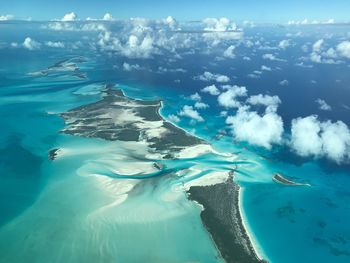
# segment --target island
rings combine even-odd
[[[283,185],[292,186],[312,186],[308,183],[301,183],[295,182],[290,180],[278,173],[275,173],[272,178],[275,182]]]
[[[98,138],[110,141],[135,142],[148,146],[148,151],[153,157],[157,155],[157,160],[153,159],[153,168],[160,171],[164,171],[169,176],[177,176],[170,170],[166,170],[166,166],[158,161],[165,160],[174,160],[184,158],[191,158],[208,153],[215,152],[209,143],[204,140],[189,133],[165,119],[161,114],[162,100],[148,101],[127,97],[124,92],[113,85],[106,85],[102,91],[100,100],[93,103],[81,106],[60,114],[66,125],[61,132],[69,135],[93,138]],[[204,226],[215,244],[223,259],[227,262],[251,263],[256,262],[265,262],[258,257],[248,236],[240,215],[239,198],[239,186],[233,181],[234,171],[238,168],[235,166],[233,170],[227,172],[227,181],[218,181],[211,185],[195,185],[184,190],[189,200],[200,204],[203,208],[200,215]],[[51,159],[55,158],[56,148],[50,152]],[[149,160],[149,156],[144,156],[144,160]]]
[[[242,222],[242,218],[239,209],[239,190],[240,188],[233,180],[231,172],[230,175],[226,182],[213,185],[203,186],[192,186],[188,191],[189,199],[197,201],[199,204],[203,205],[204,209],[201,214],[202,221],[208,231],[211,235],[217,247],[225,261],[232,263],[236,262],[243,263],[266,262],[260,259],[259,259],[253,247],[250,239]]]

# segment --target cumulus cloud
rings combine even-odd
[[[164,24],[168,25],[172,30],[173,30],[177,29],[178,25],[178,23],[173,17],[169,16],[167,18],[163,20]]]
[[[209,85],[211,86],[207,86],[204,88],[200,90],[205,93],[209,93],[211,95],[215,96],[220,94],[220,92],[218,88],[214,85]]]
[[[266,110],[267,112],[276,111],[278,107],[281,102],[280,98],[278,96],[274,96],[259,94],[260,95],[255,95],[248,98],[247,102],[252,105],[262,105],[266,107]]]
[[[203,20],[203,21],[206,26],[204,30],[207,31],[221,31],[236,30],[237,28],[236,24],[230,22],[230,20],[224,17],[219,19],[215,18],[207,18]]]
[[[209,108],[209,105],[205,103],[201,102],[199,102],[197,101],[194,106],[195,108],[200,109],[204,109]]]
[[[136,64],[131,64],[124,62],[123,65],[123,70],[126,71],[140,70],[141,69],[140,65]]]
[[[6,15],[0,15],[0,21],[5,21],[13,19],[15,17],[12,15],[8,14]]]
[[[312,49],[314,52],[318,52],[321,51],[322,45],[324,44],[324,40],[322,39],[317,40],[314,44],[313,43]]]
[[[334,122],[334,123],[330,121],[322,122],[318,120],[317,116],[312,115],[304,118],[297,118],[292,121],[291,138],[290,144],[293,150],[299,155],[305,157],[325,157],[340,163],[349,158],[350,148],[350,131],[346,124],[340,121]]]
[[[49,41],[45,43],[46,46],[54,48],[64,48],[65,46],[63,42],[55,42]]]
[[[77,19],[77,15],[73,12],[72,12],[65,14],[63,18],[62,17],[61,21],[66,22],[75,21]]]
[[[111,55],[116,54],[130,58],[148,59],[166,52],[172,54],[172,60],[178,60],[182,58],[179,53],[185,50],[189,53],[196,52],[197,47],[203,45],[209,48],[208,43],[210,46],[213,42],[230,39],[229,34],[238,34],[229,30],[223,31],[205,31],[201,34],[192,34],[191,32],[173,33],[181,29],[177,21],[171,17],[159,20],[152,20],[139,18],[135,18],[123,21],[119,21],[118,26],[118,30],[115,30],[110,23],[105,23],[95,19],[91,19],[87,21],[80,21],[80,23],[66,23],[78,19],[71,13],[65,16],[64,21],[54,21],[48,24],[42,26],[42,28],[58,31],[96,31],[98,40],[93,43],[89,43],[90,48],[104,52],[108,52]],[[106,20],[113,18],[108,14],[103,18]],[[231,29],[232,25],[227,27]]]
[[[285,49],[290,46],[290,42],[292,41],[289,40],[283,40],[279,42],[278,47],[282,49]]]
[[[271,148],[273,144],[280,144],[282,141],[283,130],[284,131],[282,118],[274,112],[266,112],[261,115],[254,111],[250,111],[248,107],[242,107],[238,109],[236,116],[228,116],[225,123],[229,124],[233,132],[235,139],[241,141],[245,141],[251,144],[263,147],[269,149]]]
[[[178,115],[183,116],[190,118],[190,119],[195,121],[202,122],[204,121],[203,117],[200,115],[198,111],[193,108],[193,106],[185,105],[182,109],[178,114]]]
[[[216,45],[220,43],[222,39],[223,40],[237,40],[242,38],[243,36],[243,31],[238,28],[237,25],[226,18],[207,18],[203,20],[203,22],[205,26],[204,31],[206,31],[207,32],[203,34],[203,36],[206,40],[211,41],[211,45]]]
[[[114,51],[118,51],[122,55],[131,58],[149,58],[153,55],[156,50],[154,46],[154,39],[148,34],[144,36],[139,36],[132,34],[130,35],[125,43],[122,43],[117,37],[113,37],[109,31],[107,31],[100,35],[100,40],[97,42],[102,50]]]
[[[118,30],[115,30],[110,23],[105,23],[95,19],[91,19],[87,21],[80,21],[80,23],[70,23],[66,22],[78,20],[75,14],[69,13],[64,17],[63,21],[54,21],[41,26],[43,28],[58,31],[87,31],[91,32],[96,31],[98,40],[88,44],[92,48],[103,52],[107,52],[111,55],[116,54],[130,58],[139,58],[147,59],[166,53],[171,53],[173,60],[178,60],[182,58],[179,53],[185,50],[189,54],[195,52],[198,46],[206,46],[210,53],[210,45],[222,41],[231,40],[234,35],[239,35],[243,33],[239,30],[233,31],[236,27],[230,21],[229,26],[224,27],[226,31],[221,31],[221,26],[209,25],[205,24],[207,30],[203,30],[201,34],[194,34],[190,32],[174,33],[174,31],[181,30],[177,21],[171,17],[159,20],[151,20],[139,18],[135,18],[118,22]],[[105,19],[109,19],[112,17],[106,14]],[[226,53],[231,57],[234,53]],[[234,51],[231,47],[227,52]],[[223,19],[220,23],[226,24]],[[219,30],[219,31],[211,31],[208,29]],[[225,82],[225,77],[220,80]],[[91,39],[96,38],[91,35]]]
[[[237,108],[241,106],[241,104],[238,100],[237,101],[238,97],[242,97],[247,96],[247,91],[246,87],[234,85],[234,86],[225,85],[223,88],[226,90],[218,96],[218,101],[219,105],[228,108]]]
[[[225,83],[230,81],[230,78],[227,76],[219,74],[215,74],[207,71],[200,75],[198,76],[194,79],[198,79],[204,81],[215,81],[221,83]]]
[[[269,53],[265,54],[263,54],[262,58],[267,60],[276,61],[285,61],[285,60],[278,58],[273,54]]]
[[[326,103],[326,101],[319,98],[316,101],[316,102],[319,106],[319,109],[325,111],[330,111],[332,110],[331,106]]]
[[[261,66],[261,70],[266,71],[271,71],[272,70],[271,67],[270,67],[263,65]]]
[[[107,13],[103,16],[102,20],[107,21],[113,21],[114,20],[113,16],[109,13]]]
[[[235,46],[232,45],[230,46],[225,50],[223,55],[225,56],[223,57],[231,58],[235,58],[234,49],[235,51]]]
[[[153,48],[153,41],[152,37],[148,35],[141,39],[138,37],[134,35],[130,35],[129,39],[126,45],[122,48],[119,50],[123,53],[122,54],[128,57],[141,58],[147,58],[151,57]]]
[[[278,83],[282,86],[288,86],[289,85],[289,81],[287,80],[283,80]]]
[[[171,122],[176,123],[180,122],[180,118],[177,116],[173,114],[170,114],[168,117],[168,118]]]
[[[346,58],[350,59],[350,41],[345,41],[341,42],[341,43],[337,45],[336,49],[340,55]]]
[[[350,59],[350,41],[343,41],[334,47],[332,47],[328,48],[325,52],[323,46],[320,46],[320,48],[313,51],[310,56],[311,57],[311,61],[318,63],[335,64],[342,63],[341,58]],[[316,42],[314,45],[315,46]]]
[[[29,50],[36,50],[40,49],[41,44],[38,42],[34,40],[29,37],[26,37],[24,41],[22,45],[23,45],[23,47]]]
[[[322,39],[318,39],[312,46],[312,51],[310,55],[310,60],[313,62],[317,63],[332,64],[336,64],[341,62],[337,59],[339,59],[343,57],[346,58],[350,58],[350,42],[346,41],[344,41],[340,43],[334,48],[332,47],[327,50],[325,50],[324,45],[324,40]]]
[[[194,101],[198,101],[196,102],[201,101],[201,97],[197,92],[191,95],[190,96],[189,98]]]

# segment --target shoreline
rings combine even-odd
[[[213,149],[212,144],[196,135],[191,134],[185,129],[175,124],[162,115],[163,100],[152,101],[136,99],[127,96],[122,89],[115,88],[111,85],[106,85],[105,94],[99,101],[72,109],[59,115],[65,120],[66,126],[61,132],[76,136],[101,138],[108,141],[140,142],[144,140],[158,153],[167,154],[161,158],[190,158],[210,152],[216,154],[223,155]],[[207,230],[221,256],[226,262],[255,263],[266,262],[258,249],[245,221],[241,205],[241,187],[233,179],[232,174],[224,181],[212,185],[202,186],[191,186],[186,192],[188,201],[196,201],[204,207],[200,215],[202,223]],[[162,121],[161,127],[167,132],[173,132],[170,139],[162,136],[150,137],[146,134],[148,130],[156,129],[152,123]],[[133,108],[133,117],[143,125],[135,128],[133,122],[126,118],[113,119],[114,115],[119,116],[123,113],[128,113],[129,106]],[[137,131],[138,134],[129,133],[121,134],[120,129],[124,130]],[[102,121],[104,129],[100,129]],[[94,113],[91,117],[90,112]]]
[[[211,237],[221,256],[225,262],[229,263],[233,262],[248,263],[258,263],[267,262],[263,254],[259,249],[246,224],[245,219],[242,215],[241,208],[240,186],[233,180],[232,175],[224,182],[207,186],[192,186],[187,192],[188,196],[188,200],[200,204],[203,208],[200,214],[203,224]]]
[[[244,211],[243,204],[243,200],[244,188],[240,187],[239,186],[238,199],[238,203],[241,220],[241,222],[244,228],[252,246],[259,260],[264,260],[271,263],[271,262],[259,244],[253,232],[247,219],[247,217]]]

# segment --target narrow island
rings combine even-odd
[[[290,180],[278,173],[275,173],[272,178],[275,182],[283,185],[292,186],[312,186],[308,183],[301,183],[295,182]]]
[[[208,186],[192,186],[188,191],[189,200],[195,200],[205,208],[201,213],[201,219],[206,228],[211,235],[217,247],[225,261],[231,263],[237,262],[242,263],[247,263],[266,262],[266,261],[259,259],[253,247],[250,239],[242,222],[242,218],[239,209],[239,194],[240,188],[233,180],[232,175],[230,175],[226,182]]]

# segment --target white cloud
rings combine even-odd
[[[221,83],[225,83],[230,81],[230,78],[227,76],[219,74],[214,74],[210,72],[206,71],[201,75],[195,78],[203,81],[215,81]]]
[[[153,38],[149,35],[142,36],[138,36],[131,34],[126,41],[122,43],[119,38],[112,36],[111,32],[107,31],[102,34],[100,34],[98,44],[102,50],[111,51],[116,51],[120,53],[120,54],[129,58],[150,58],[156,52],[156,48],[153,46],[154,42]]]
[[[269,53],[265,54],[262,55],[263,59],[274,61],[285,61],[285,60],[278,58],[273,54]]]
[[[350,148],[350,132],[346,124],[340,121],[333,123],[331,121],[321,122],[317,119],[317,116],[310,116],[303,118],[297,118],[292,121],[291,140],[290,145],[295,152],[301,156],[306,157],[326,157],[339,163],[349,158]]]
[[[321,55],[317,54],[319,53],[313,52],[312,52],[310,56],[310,60],[313,62],[317,63],[321,63],[322,62],[322,58]]]
[[[219,89],[214,85],[209,85],[211,86],[207,86],[201,90],[202,92],[212,94],[210,95],[216,96],[214,95],[219,95],[220,93]]]
[[[288,21],[287,25],[312,25],[329,24],[333,24],[335,23],[335,19],[332,18],[325,21],[321,21],[313,20],[311,21],[307,19],[301,20],[292,20]]]
[[[289,81],[287,80],[283,80],[278,83],[282,86],[288,86],[289,85]]]
[[[189,98],[194,101],[198,101],[196,102],[201,101],[201,97],[197,92],[193,94],[189,97]]]
[[[42,26],[42,28],[48,29],[56,31],[107,31],[106,27],[102,23],[90,22],[85,23],[81,24],[74,23],[58,22],[53,22],[46,25]]]
[[[281,117],[274,112],[268,112],[261,115],[254,111],[249,111],[249,107],[242,107],[238,109],[236,116],[230,116],[226,119],[226,123],[232,128],[235,139],[248,142],[248,143],[270,149],[273,144],[279,144],[282,142],[283,128],[283,122]]]
[[[231,58],[235,58],[234,49],[235,51],[235,46],[232,45],[230,46],[225,50],[223,55],[225,56],[223,57]]]
[[[260,77],[260,75],[256,75],[256,74],[251,73],[247,75],[249,78],[255,79],[259,79]]]
[[[246,20],[244,21],[243,22],[243,26],[246,27],[254,28],[256,26],[254,22],[255,21],[250,21]]]
[[[168,116],[168,118],[171,122],[176,123],[180,122],[180,118],[178,116],[171,114]]]
[[[331,106],[326,103],[326,101],[319,98],[316,101],[316,102],[319,106],[319,109],[322,110],[326,111],[330,111],[332,110]]]
[[[0,15],[0,21],[5,21],[13,19],[15,17],[12,15],[8,14],[6,15]]]
[[[327,157],[339,163],[343,161],[345,158],[349,158],[350,148],[350,132],[348,128],[345,123],[339,121],[335,123],[329,121],[322,124],[322,131],[323,151]]]
[[[219,105],[228,108],[237,108],[241,106],[241,104],[237,99],[238,97],[242,97],[247,96],[247,91],[246,87],[242,86],[235,86],[237,85],[231,86],[227,85],[223,87],[226,91],[222,93],[218,96],[218,101]]]
[[[320,39],[313,44],[312,48],[312,52],[310,55],[310,60],[313,62],[317,63],[332,64],[336,64],[340,63],[340,61],[335,59],[344,56],[346,57],[346,41],[345,41],[341,43],[335,48],[330,48],[326,51],[323,51],[324,41],[323,39]],[[350,47],[349,45],[349,49],[350,51]]]
[[[113,16],[109,13],[107,13],[103,16],[102,20],[107,21],[113,21],[114,20]]]
[[[290,40],[282,40],[281,42],[280,40],[278,47],[282,49],[285,49],[290,46]]]
[[[177,29],[178,25],[177,21],[173,18],[174,17],[169,16],[167,18],[163,20],[164,24],[168,25],[172,30],[173,30]]]
[[[226,18],[219,18],[221,19],[213,18],[207,18],[203,20],[203,22],[205,26],[204,31],[207,31],[203,34],[203,38],[208,41],[209,41],[212,46],[215,46],[219,44],[222,40],[226,41],[233,40],[237,40],[242,39],[243,35],[243,31],[239,29],[238,29],[237,25]]]
[[[65,14],[63,18],[60,20],[64,22],[75,21],[77,19],[77,15],[73,12]]]
[[[185,73],[188,71],[182,68],[175,68],[171,69],[170,67],[170,69],[162,67],[163,66],[159,66],[156,72],[161,74],[162,73],[166,73],[170,72],[171,73]]]
[[[189,118],[195,121],[202,122],[204,121],[203,117],[200,116],[199,112],[192,107],[193,106],[186,105],[184,106],[183,106],[182,110],[178,113],[180,116],[184,116]]]
[[[272,70],[271,67],[270,67],[263,65],[261,66],[261,70],[266,71],[271,71]]]
[[[203,20],[203,23],[207,26],[203,29],[206,31],[216,31],[220,32],[225,31],[232,31],[237,30],[237,27],[235,23],[230,22],[230,20],[224,17],[223,17],[219,19],[215,18],[207,18]]]
[[[29,50],[36,50],[40,49],[41,44],[38,42],[34,40],[29,37],[27,37],[24,41],[22,45],[23,45],[23,47]]]
[[[126,71],[140,70],[142,68],[137,64],[131,64],[124,62],[123,65],[123,70]]]
[[[321,51],[322,45],[324,44],[324,40],[322,39],[317,40],[313,45],[312,48],[314,52],[318,52]]]
[[[228,113],[227,111],[221,111],[220,113],[220,117],[227,117]]]
[[[135,57],[148,58],[151,56],[153,47],[153,41],[152,37],[148,35],[141,39],[134,35],[131,35],[129,38],[128,45],[125,47],[123,52],[126,56],[131,57]]]
[[[336,48],[339,54],[344,57],[350,59],[350,41],[344,41],[339,44],[338,44]]]
[[[309,117],[294,119],[292,120],[291,137],[291,146],[298,154],[302,156],[319,155],[322,150],[322,141],[319,135],[321,128],[316,116],[309,116]]]
[[[205,103],[201,102],[199,102],[197,101],[194,106],[195,108],[200,109],[204,109],[209,108],[209,105]]]
[[[276,111],[281,101],[278,96],[273,96],[258,94],[260,95],[255,95],[248,98],[247,102],[252,105],[261,105],[266,106],[266,111],[268,112],[272,111]]]
[[[55,42],[49,41],[45,43],[46,46],[54,48],[64,48],[65,46],[63,42]]]

